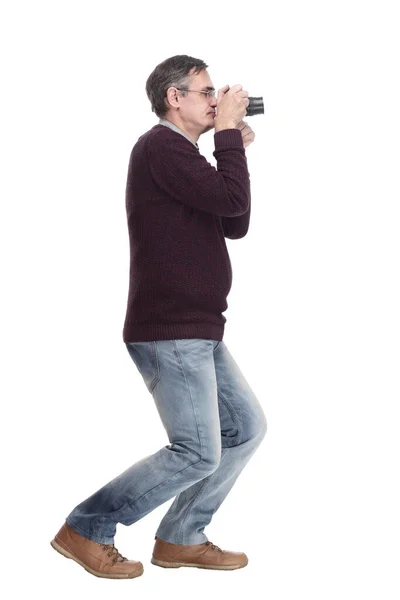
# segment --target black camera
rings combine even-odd
[[[248,107],[247,108],[246,116],[253,116],[259,114],[264,114],[264,110],[263,97],[248,97],[249,103]]]

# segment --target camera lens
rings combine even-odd
[[[264,114],[264,110],[263,97],[248,97],[249,103],[248,107],[247,108],[246,116],[253,116],[257,114]]]

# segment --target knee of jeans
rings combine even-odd
[[[262,424],[261,430],[261,434],[263,438],[266,435],[267,431],[267,420],[265,414],[264,414],[262,419],[261,420],[261,426]]]
[[[264,414],[259,420],[257,429],[253,432],[252,431],[251,437],[250,439],[254,440],[260,443],[265,436],[267,432],[267,422]]]
[[[266,436],[267,430],[267,422],[265,418],[261,421],[258,437],[260,440],[260,441]]]

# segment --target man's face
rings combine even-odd
[[[210,97],[205,94],[196,92],[189,92],[185,98],[180,97],[180,116],[184,122],[197,130],[199,134],[204,133],[214,128],[214,123],[215,109],[217,102],[215,97]],[[190,83],[187,87],[191,90],[201,90],[206,91],[214,88],[213,84],[207,70],[203,70],[195,75],[191,75]]]

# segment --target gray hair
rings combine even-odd
[[[146,81],[146,92],[152,107],[152,111],[160,118],[165,118],[166,114],[169,109],[169,106],[166,100],[167,91],[169,87],[184,88],[189,87],[191,76],[205,70],[208,66],[205,62],[187,55],[175,55],[158,64]],[[187,92],[183,90],[182,95],[187,97]],[[193,68],[194,72],[190,73]]]

